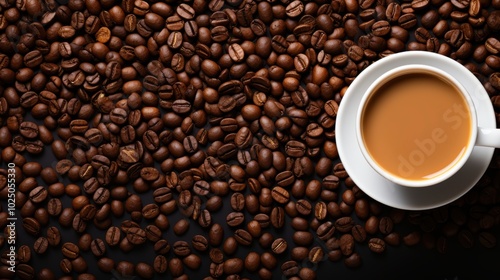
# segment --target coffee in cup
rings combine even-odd
[[[477,132],[475,111],[471,100],[460,83],[443,71],[428,66],[418,65],[407,65],[389,71],[376,80],[367,91],[361,102],[357,123],[358,137],[361,149],[365,157],[375,170],[392,181],[405,186],[426,186],[435,184],[451,176],[465,163],[474,146]]]

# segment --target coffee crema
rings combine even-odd
[[[446,172],[458,162],[465,152],[470,140],[472,129],[471,114],[467,102],[457,87],[443,78],[431,73],[408,73],[388,80],[374,91],[365,104],[361,117],[361,132],[364,144],[372,159],[383,169],[397,177],[409,180],[427,180],[438,176]]]

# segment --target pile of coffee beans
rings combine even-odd
[[[496,154],[485,176],[469,193],[447,206],[427,211],[404,211],[387,207],[367,197],[347,174],[339,158],[335,141],[336,114],[348,87],[360,72],[374,61],[397,52],[419,50],[439,53],[461,62],[480,79],[489,95],[496,111],[500,112],[500,0],[318,0],[310,1],[288,0],[0,0],[0,181],[1,277],[25,279],[87,279],[119,277],[190,279],[282,279],[315,279],[317,265],[338,261],[353,269],[362,265],[359,248],[368,248],[372,255],[363,256],[363,263],[402,243],[412,247],[419,244],[446,254],[448,244],[455,242],[466,248],[477,246],[492,248],[498,243],[494,231],[500,223],[500,157]],[[8,199],[11,179],[15,180],[16,229],[9,227]],[[9,236],[16,235],[15,272],[9,271]],[[125,259],[139,252],[149,252],[145,258]]]

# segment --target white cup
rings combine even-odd
[[[364,157],[371,167],[382,176],[391,181],[399,185],[409,187],[427,187],[435,185],[449,178],[460,171],[469,158],[475,146],[500,147],[500,129],[479,128],[477,124],[477,120],[476,111],[481,109],[475,107],[470,94],[460,82],[466,83],[468,81],[457,81],[454,77],[439,69],[426,65],[412,64],[395,68],[383,74],[372,83],[363,96],[360,102],[356,118],[356,131],[359,147]],[[470,113],[471,128],[470,135],[466,146],[460,157],[453,162],[450,162],[450,167],[438,175],[427,179],[421,179],[417,180],[405,178],[404,176],[398,176],[389,172],[380,166],[372,157],[365,145],[362,135],[362,116],[367,102],[374,93],[383,85],[387,82],[395,78],[410,73],[431,73],[449,82],[455,86],[465,99]],[[369,67],[365,71],[369,71]]]

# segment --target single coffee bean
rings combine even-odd
[[[356,242],[363,242],[366,240],[367,236],[366,232],[363,226],[359,225],[356,225],[352,228],[351,233],[353,237]]]
[[[299,266],[297,262],[292,260],[284,262],[281,266],[281,270],[284,276],[289,277],[291,277],[298,274],[299,270]]]
[[[193,248],[201,252],[203,252],[207,250],[208,248],[208,241],[205,236],[199,235],[195,235],[194,237],[193,235],[192,244]]]
[[[47,250],[49,244],[47,238],[43,237],[39,237],[34,243],[33,246],[33,250],[38,254],[44,254]]]
[[[335,222],[335,228],[340,232],[346,233],[351,232],[352,229],[354,225],[354,222],[351,217],[344,217],[337,219]]]
[[[415,232],[415,231],[404,236],[403,239],[404,244],[408,246],[413,246],[419,243],[421,239],[421,235],[419,232]],[[465,238],[465,239],[469,240],[473,240],[471,239]]]
[[[384,241],[388,244],[392,246],[398,246],[400,243],[400,235],[398,233],[394,232],[393,232],[384,237]]]
[[[244,209],[245,205],[245,198],[243,194],[239,193],[234,193],[231,197],[231,208],[235,211],[240,211]]]
[[[25,264],[19,264],[16,268],[16,275],[20,277],[18,278],[25,279],[34,279],[35,277],[35,271],[33,267],[29,265]]]
[[[368,242],[368,246],[371,251],[379,254],[384,252],[385,250],[385,241],[379,238],[371,238]]]
[[[340,237],[339,242],[340,240],[340,248],[342,252],[343,255],[348,256],[352,254],[353,253],[354,245],[354,239],[352,235],[350,234],[344,234]]]
[[[276,228],[281,228],[284,226],[285,220],[285,210],[281,207],[274,207],[271,212],[270,219],[271,224]]]
[[[63,255],[67,258],[70,259],[76,259],[79,255],[79,250],[78,246],[73,243],[69,242],[65,242],[67,243],[64,243],[61,250]]]
[[[226,218],[226,222],[229,226],[234,227],[241,225],[244,221],[244,214],[241,212],[232,212],[228,214]]]
[[[191,251],[189,245],[186,241],[176,241],[173,245],[173,250],[176,255],[181,257],[185,257],[191,253]]]
[[[18,250],[17,259],[18,257],[19,262],[23,263],[27,263],[30,261],[31,257],[31,250],[29,246],[25,245],[21,245]]]
[[[235,232],[234,237],[239,244],[246,246],[250,246],[252,243],[252,238],[251,234],[247,231],[242,229],[237,229]]]
[[[38,221],[33,218],[29,217],[23,219],[23,227],[26,231],[29,234],[33,236],[37,236],[40,232],[41,227]]]
[[[239,258],[232,258],[225,261],[223,267],[224,272],[228,274],[236,274],[241,272],[243,268],[243,260],[242,260]]]
[[[298,16],[303,13],[304,8],[304,4],[300,1],[292,1],[286,8],[286,15],[293,18]]]
[[[297,244],[299,246],[307,246],[311,244],[312,244],[314,236],[309,232],[307,231],[297,231],[293,234],[292,239],[296,245]]]
[[[305,216],[309,215],[310,214],[312,210],[312,207],[308,200],[302,199],[301,199],[296,202],[296,208],[299,213]]]
[[[386,235],[393,231],[393,224],[392,220],[388,217],[382,217],[379,222],[379,230],[381,233]]]
[[[281,204],[284,204],[288,202],[289,200],[289,192],[285,189],[279,186],[277,186],[273,188],[271,192],[272,198],[277,202]]]
[[[168,262],[165,256],[161,255],[157,255],[154,260],[153,263],[153,267],[154,271],[161,274],[162,273],[166,272],[168,267]]]
[[[50,246],[57,246],[60,244],[61,240],[61,234],[58,228],[52,226],[47,229],[47,240]]]
[[[278,238],[273,242],[271,246],[271,250],[276,254],[280,254],[284,253],[287,248],[287,244],[286,240],[282,238]]]
[[[208,237],[209,244],[213,246],[217,246],[221,244],[224,237],[224,231],[221,225],[217,223],[214,223],[211,227],[209,231]]]
[[[131,227],[127,232],[126,237],[130,243],[134,244],[135,245],[139,245],[145,243],[146,239],[146,232],[142,229],[138,227]]]
[[[99,257],[103,256],[106,252],[106,248],[103,240],[102,240],[98,238],[91,241],[91,250],[93,254],[97,257]]]
[[[356,268],[360,266],[361,264],[361,257],[358,253],[354,253],[348,257],[344,259],[344,263],[347,267],[352,268]]]
[[[77,244],[80,249],[80,251],[86,251],[90,250],[90,249],[92,238],[90,234],[86,233],[81,236],[78,241],[78,244]]]
[[[38,186],[31,191],[29,196],[31,201],[35,203],[40,203],[44,201],[47,197],[48,193],[47,189],[42,186]]]
[[[169,252],[171,248],[171,247],[167,240],[161,239],[156,242],[155,241],[154,247],[154,251],[158,254],[165,254]]]
[[[21,134],[23,136],[27,138],[34,138],[38,137],[39,133],[39,130],[38,125],[32,122],[26,121],[25,121],[20,124],[19,131]]]
[[[178,15],[182,18],[188,20],[189,20],[193,19],[195,15],[195,11],[192,7],[187,4],[182,3],[182,4],[179,5],[176,10]]]
[[[316,246],[311,249],[308,257],[310,262],[311,261],[313,263],[317,263],[323,260],[324,256],[325,256],[324,252],[322,248],[318,246]]]
[[[105,238],[106,243],[110,246],[114,246],[119,244],[121,237],[121,233],[119,228],[114,226],[113,226],[109,228],[106,233]]]
[[[325,241],[332,237],[335,231],[335,228],[332,222],[328,221],[320,225],[316,231],[317,236],[322,240]]]
[[[201,213],[198,219],[198,222],[200,226],[206,228],[210,226],[212,222],[212,217],[209,211],[205,209],[201,212]]]
[[[155,225],[147,225],[145,229],[147,239],[153,242],[156,242],[161,239],[161,230]]]

